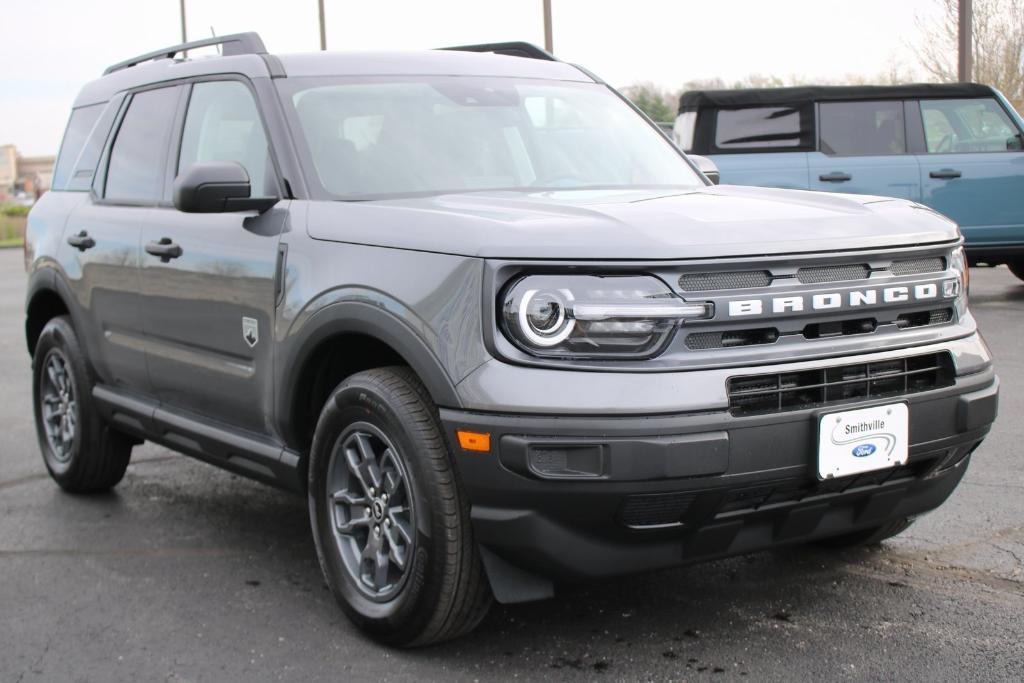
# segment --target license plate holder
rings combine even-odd
[[[909,406],[904,402],[895,403],[836,412],[820,415],[818,426],[818,442],[817,475],[820,480],[849,476],[903,465],[907,463],[909,444]]]

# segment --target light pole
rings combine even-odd
[[[958,81],[963,82],[968,82],[972,80],[973,61],[972,56],[972,0],[959,0],[958,23]]]
[[[551,0],[543,0],[543,10],[544,30],[545,50],[550,53],[553,53],[553,34],[552,25],[551,4]]]
[[[319,18],[320,46],[321,51],[326,51],[326,40],[325,17],[324,0],[318,0]]]

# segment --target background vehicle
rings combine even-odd
[[[241,34],[168,48],[123,62],[83,89],[73,109],[51,189],[31,211],[26,241],[28,350],[33,354],[35,419],[44,462],[58,485],[75,492],[101,491],[119,483],[135,444],[147,439],[243,475],[306,495],[320,566],[337,601],[355,623],[386,642],[413,646],[456,637],[477,625],[493,599],[514,602],[549,597],[556,578],[607,577],[798,542],[865,543],[893,536],[952,493],[995,417],[999,383],[966,301],[966,267],[956,224],[908,202],[712,185],[695,164],[622,97],[588,73],[527,45],[490,45],[411,53],[269,55],[256,34]],[[175,61],[178,52],[222,44],[223,57]]]
[[[720,169],[723,183],[900,197],[920,202],[952,218],[962,229],[971,263],[1009,264],[1013,272],[1024,279],[1024,135],[1024,121],[999,92],[987,86],[974,84],[924,84],[901,86],[832,86],[685,92],[682,96],[674,131],[675,141],[686,151],[710,156]]]

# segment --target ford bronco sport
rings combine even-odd
[[[306,495],[322,573],[341,607],[357,625],[390,644],[415,645],[456,637],[477,625],[491,603],[547,598],[557,580],[626,574],[801,542],[872,543],[897,533],[950,496],[995,417],[998,391],[990,356],[967,306],[968,273],[956,224],[907,200],[712,185],[657,127],[594,75],[524,43],[409,53],[268,55],[256,34],[240,34],[163,49],[111,67],[77,96],[52,185],[28,218],[26,336],[33,363],[34,411],[45,465],[60,487],[76,493],[108,489],[122,480],[133,446],[148,440],[243,475]],[[220,44],[224,55],[180,60],[180,52]]]
[[[708,156],[721,170],[721,180],[726,183],[900,197],[918,201],[956,221],[962,230],[969,263],[1005,264],[1024,281],[1024,121],[1002,94],[988,86],[970,83],[889,86],[819,86],[733,90],[691,91],[682,93],[673,136],[685,151]]]

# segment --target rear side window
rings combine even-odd
[[[199,82],[193,87],[185,122],[178,165],[178,173],[192,163],[209,161],[234,161],[241,164],[248,173],[254,197],[276,195],[276,182],[270,160],[266,135],[252,94],[243,83],[237,81]]]
[[[166,152],[181,87],[170,87],[140,92],[133,96],[111,149],[104,196],[115,201],[142,202],[157,202],[162,198],[165,173]]]
[[[990,98],[977,99],[921,100],[921,107],[928,153],[959,153],[1021,151],[1023,141],[1019,132],[998,102]]]
[[[856,102],[825,102],[820,105],[819,128],[820,149],[824,154],[842,156],[869,155],[890,155],[906,153],[906,145],[903,106],[902,101],[860,101]]]
[[[55,190],[65,190],[72,176],[82,152],[104,107],[103,103],[78,108],[73,110],[61,145],[51,184],[51,188]]]
[[[716,119],[715,146],[719,151],[758,151],[762,150],[783,151],[809,148],[812,136],[812,126],[809,106],[796,106],[782,105],[718,110]]]

